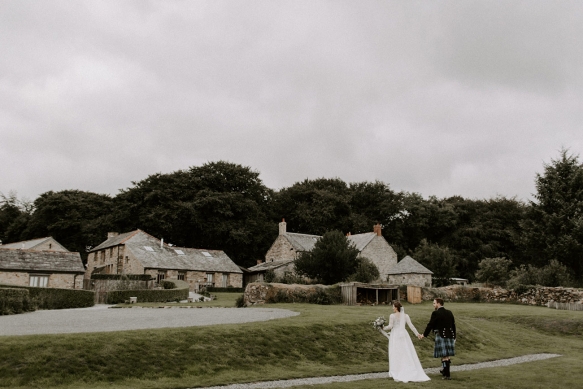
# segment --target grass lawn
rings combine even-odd
[[[237,298],[243,294],[241,293],[220,293],[212,293],[212,295],[217,296],[215,300],[200,302],[201,301],[190,303],[178,303],[174,302],[160,303],[146,303],[124,304],[124,303],[115,305],[115,308],[130,308],[139,306],[144,307],[159,307],[161,308],[169,306],[176,307],[198,307],[202,308],[215,307],[227,307],[231,308],[235,307],[235,303]]]
[[[265,322],[171,329],[129,331],[106,333],[0,337],[0,387],[23,388],[181,388],[267,380],[387,371],[387,340],[372,329],[369,322],[382,315],[388,318],[389,306],[368,307],[322,306],[303,304],[275,304],[267,306],[294,310],[300,312],[299,316]],[[505,367],[453,373],[455,380],[445,382],[440,379],[420,384],[408,383],[408,387],[496,388],[579,387],[583,381],[583,312],[558,311],[543,307],[494,304],[447,303],[446,307],[454,312],[459,333],[454,364],[473,363],[534,353],[557,353],[565,356],[559,358]],[[404,305],[418,330],[423,330],[433,308],[428,302],[420,305]],[[320,385],[319,388],[370,388],[403,386],[390,380],[372,380],[340,384]],[[440,364],[432,356],[433,340],[414,341],[423,367],[436,367]],[[239,294],[226,294],[231,296],[233,304]],[[224,297],[219,293],[218,302]]]

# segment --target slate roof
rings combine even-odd
[[[51,241],[62,248],[61,252],[62,251],[69,251],[63,246],[53,238],[49,236],[49,237],[40,238],[24,241],[9,243],[1,245],[0,248],[21,249],[33,249],[38,246],[48,241]],[[58,247],[54,249],[57,251]]]
[[[317,240],[322,237],[318,235],[313,235],[294,233],[290,233],[286,232],[285,235],[292,246],[296,251],[311,251],[314,247]],[[372,232],[367,233],[351,235],[347,237],[350,242],[354,244],[359,251],[362,251],[370,242],[376,234]]]
[[[215,250],[199,249],[171,246],[165,244],[161,245],[161,241],[141,230],[137,230],[127,233],[121,234],[107,240],[95,248],[90,251],[94,251],[122,244],[136,257],[145,268],[171,269],[176,270],[206,271],[236,273],[242,273],[242,270],[221,250]],[[205,251],[208,255],[204,255]]]
[[[45,251],[20,249],[0,248],[0,270],[27,271],[35,271],[51,273],[56,272],[79,273],[84,273],[85,271],[79,252]]]
[[[271,261],[267,262],[263,262],[260,264],[258,264],[247,269],[251,272],[258,272],[276,269],[277,268],[287,265],[295,261],[292,259],[288,259],[290,260]]]
[[[311,251],[314,247],[316,241],[321,238],[321,236],[296,233],[285,233],[285,235],[290,243],[291,243],[293,248],[297,251]]]
[[[399,261],[395,267],[388,271],[388,275],[403,274],[408,274],[412,273],[421,274],[432,274],[434,273],[409,256],[407,256],[400,261]]]

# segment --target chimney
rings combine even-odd
[[[351,236],[351,232],[348,232],[346,235],[346,237],[350,237]]]
[[[119,233],[117,232],[108,232],[107,235],[107,239],[110,239],[115,237],[119,235]]]
[[[261,264],[263,261],[260,259],[257,260],[257,265]]]
[[[376,235],[378,236],[382,236],[382,229],[380,224],[378,222],[377,224],[373,226],[373,230]]]
[[[279,223],[279,235],[282,235],[286,233],[286,223],[284,218],[282,218],[282,222]]]

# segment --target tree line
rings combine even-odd
[[[138,228],[178,246],[224,250],[238,265],[249,267],[263,257],[278,234],[278,222],[285,218],[289,231],[320,235],[333,230],[354,233],[372,232],[374,223],[383,225],[383,235],[396,251],[400,259],[409,254],[434,272],[434,278],[460,277],[474,280],[482,260],[489,258],[504,258],[510,269],[528,268],[539,269],[555,262],[566,268],[576,284],[582,284],[583,278],[583,167],[577,156],[562,149],[558,158],[543,166],[543,172],[535,176],[536,190],[534,200],[526,202],[501,196],[489,199],[469,199],[458,196],[442,198],[392,190],[388,184],[380,181],[347,183],[338,178],[307,179],[276,191],[265,186],[258,172],[241,165],[224,161],[210,162],[200,166],[165,174],[153,174],[112,196],[76,190],[48,191],[31,202],[19,199],[15,193],[0,194],[0,239],[5,243],[52,236],[70,250],[84,253],[104,240],[108,231],[127,232]]]

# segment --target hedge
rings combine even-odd
[[[28,290],[19,288],[0,288],[0,315],[16,314],[35,310],[33,305],[31,303]]]
[[[207,287],[206,290],[208,292],[217,292],[222,293],[220,292],[233,293],[244,293],[244,288],[226,287]]]
[[[23,289],[28,290],[31,304],[35,309],[44,309],[48,310],[53,309],[63,309],[89,307],[94,306],[95,297],[95,293],[89,290],[73,289],[48,288],[24,286],[4,285],[0,285],[5,287]]]
[[[148,281],[153,280],[152,276],[148,274],[92,274],[90,279],[97,280],[127,280]]]
[[[122,303],[130,299],[130,297],[137,297],[137,302],[161,302],[187,300],[189,293],[189,285],[185,281],[177,280],[164,280],[164,285],[174,284],[174,289],[150,289],[128,290],[123,290],[111,291],[107,293],[107,304],[117,304]]]

